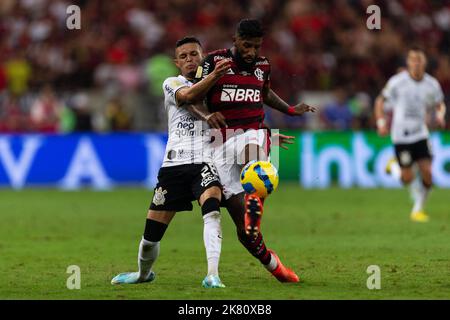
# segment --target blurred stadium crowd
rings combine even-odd
[[[295,119],[269,111],[266,120],[274,128],[293,128],[354,130],[372,127],[372,107],[374,99],[390,76],[400,69],[406,49],[412,44],[422,45],[429,58],[429,70],[441,83],[448,103],[450,95],[450,1],[424,0],[391,0],[387,1],[341,0],[218,0],[212,1],[190,0],[99,0],[95,1],[35,0],[0,0],[0,132],[45,132],[163,130],[166,125],[162,103],[161,81],[177,72],[172,63],[173,51],[176,40],[188,34],[198,36],[207,51],[231,46],[236,23],[243,17],[260,18],[267,30],[262,52],[272,62],[272,87],[283,98],[293,104],[313,93],[317,96],[329,97],[319,103],[320,113],[312,118]],[[382,30],[368,30],[366,8],[372,4],[380,5],[382,16]],[[68,30],[66,26],[67,8],[71,3],[81,7],[81,30]]]

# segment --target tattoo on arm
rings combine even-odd
[[[273,90],[269,89],[266,95],[265,96],[264,103],[270,107],[284,113],[288,113],[289,104],[288,104],[276,94]]]

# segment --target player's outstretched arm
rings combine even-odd
[[[376,99],[374,108],[377,131],[380,136],[385,136],[388,134],[388,130],[386,121],[384,115],[384,103],[385,99],[382,95],[378,95]]]
[[[179,104],[186,103],[191,103],[203,100],[206,96],[208,92],[214,85],[223,75],[227,73],[231,65],[231,63],[228,59],[224,59],[217,62],[214,69],[210,74],[200,81],[190,87],[185,87],[181,89],[176,92],[176,98]]]
[[[315,112],[316,108],[308,105],[304,103],[300,103],[294,106],[291,106],[278,96],[272,89],[267,89],[269,90],[265,90],[264,99],[264,103],[270,107],[279,111],[286,114],[293,116],[300,116],[307,112]]]
[[[198,119],[207,122],[210,127],[215,129],[219,129],[223,127],[227,127],[226,121],[224,116],[219,112],[210,113],[204,105],[203,103],[197,103],[195,104],[184,104],[181,106],[187,110]]]

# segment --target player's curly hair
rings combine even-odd
[[[264,35],[264,31],[262,27],[262,25],[260,21],[255,19],[242,19],[238,24],[236,29],[236,33],[239,37],[244,38],[256,38],[263,37]]]

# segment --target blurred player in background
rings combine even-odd
[[[223,119],[220,114],[214,113],[204,117],[199,111],[195,114],[206,122],[198,121],[188,112],[193,107],[186,104],[186,99],[179,92],[185,88],[192,86],[195,74],[202,57],[202,50],[199,41],[195,38],[185,38],[177,42],[175,53],[175,63],[182,73],[177,77],[171,77],[165,80],[163,86],[165,98],[165,108],[168,115],[168,125],[169,135],[163,163],[158,174],[158,181],[147,217],[144,233],[139,246],[138,264],[139,272],[121,273],[112,279],[112,284],[131,284],[154,281],[155,276],[152,267],[159,254],[160,248],[160,242],[169,224],[177,211],[191,211],[193,207],[191,202],[196,199],[201,207],[204,223],[204,237],[208,266],[208,273],[202,283],[205,288],[220,288],[224,286],[219,277],[218,270],[222,239],[220,217],[221,186],[215,169],[211,162],[211,156],[206,148],[208,136],[203,134],[208,129],[205,122],[218,129]],[[225,61],[209,77],[195,85],[193,92],[208,90],[212,83],[224,74],[228,67]]]
[[[303,103],[291,107],[270,89],[270,75],[271,71],[268,59],[259,55],[263,39],[263,31],[260,22],[256,20],[244,19],[239,22],[234,39],[234,46],[230,49],[217,50],[207,55],[197,74],[198,78],[206,79],[224,61],[230,61],[231,65],[227,73],[216,82],[208,92],[206,96],[206,104],[210,112],[220,112],[225,118],[227,127],[222,129],[223,143],[215,147],[214,156],[214,164],[218,170],[219,176],[224,189],[224,195],[226,199],[226,206],[236,226],[239,239],[249,252],[254,256],[281,282],[298,282],[299,278],[292,270],[284,266],[275,252],[266,248],[260,228],[260,223],[263,211],[263,201],[255,195],[245,194],[240,181],[240,172],[244,164],[251,160],[267,160],[270,148],[270,130],[265,126],[264,121],[265,116],[263,103],[284,113],[295,116],[314,111],[316,109]],[[199,94],[191,96],[192,101],[202,100],[205,96]],[[228,155],[232,154],[232,158],[224,157],[224,153]],[[229,133],[234,131],[235,135],[230,137]]]
[[[410,216],[413,221],[422,222],[427,222],[430,218],[424,211],[424,205],[432,185],[432,154],[430,149],[429,134],[426,121],[428,108],[436,108],[436,119],[439,126],[445,127],[445,115],[446,109],[443,92],[439,83],[435,78],[425,72],[427,61],[425,54],[421,49],[416,47],[409,50],[407,57],[407,70],[402,71],[390,78],[382,92],[375,102],[375,113],[378,135],[384,136],[388,134],[388,128],[383,109],[393,109],[393,118],[391,126],[391,138],[395,149],[396,161],[389,161],[387,171],[407,185],[411,184],[411,193],[414,203]],[[418,173],[413,169],[415,164],[418,168]]]

